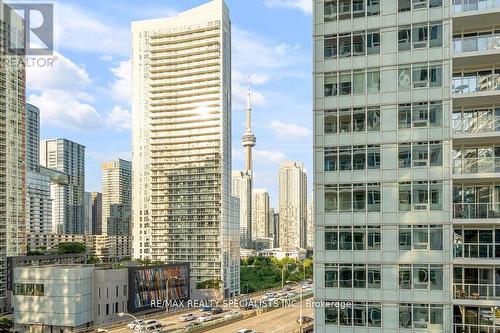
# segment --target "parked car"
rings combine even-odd
[[[186,322],[194,320],[197,318],[193,313],[189,313],[179,317],[179,320]]]
[[[207,322],[213,320],[213,319],[212,315],[208,314],[207,315],[201,316],[197,318],[198,322],[202,323],[203,322]]]
[[[228,313],[224,316],[224,319],[231,319],[239,316],[240,314],[240,312],[236,311],[232,311]]]
[[[300,324],[304,324],[309,323],[313,321],[313,318],[306,316],[301,316],[303,317],[298,317],[296,321],[296,322]]]
[[[144,320],[137,320],[130,322],[127,326],[127,328],[132,329],[130,330],[135,330],[135,327],[138,326],[142,325],[144,324]]]
[[[216,307],[211,310],[212,315],[214,315],[219,314],[224,312],[223,308],[221,307]]]
[[[211,306],[203,306],[198,309],[202,312],[209,312],[211,311],[213,307]]]
[[[241,329],[236,332],[237,333],[256,333],[256,331],[255,330],[247,329],[243,328],[245,329]]]

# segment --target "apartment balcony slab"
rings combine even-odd
[[[453,107],[473,107],[478,105],[493,104],[497,104],[500,100],[500,90],[490,90],[488,91],[483,91],[470,93],[466,93],[452,94],[453,102]]]
[[[453,13],[453,31],[465,30],[469,30],[473,29],[487,26],[498,25],[498,16],[500,11],[500,7],[494,7],[489,9],[479,10],[461,11]]]

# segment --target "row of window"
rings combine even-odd
[[[483,229],[485,230],[477,229],[466,229],[454,228],[454,257],[459,258],[500,258],[500,229]]]
[[[324,110],[324,128],[325,134],[340,133],[375,131],[380,131],[380,107],[376,106],[372,106],[368,107],[348,108]]]
[[[443,185],[442,181],[415,181],[413,182],[403,182],[399,183],[399,211],[410,211],[443,210]]]
[[[324,22],[333,22],[339,20],[344,20],[369,16],[380,15],[380,0],[326,0],[324,4]],[[398,0],[397,4],[398,8],[398,12],[403,12],[420,9],[435,8],[442,6],[442,0]]]
[[[398,231],[399,245],[399,250],[443,250],[443,227],[438,225],[413,225],[409,226],[400,226]]]
[[[326,228],[324,235],[324,249],[327,251],[335,251],[340,250],[344,251],[361,250],[380,250],[382,241],[380,226],[356,226],[336,227],[330,226]],[[439,225],[410,225],[408,226],[400,226],[398,232],[399,246],[399,250],[443,250],[443,227]]]
[[[326,35],[324,39],[324,58],[348,57],[374,54],[380,54],[380,30],[370,30],[368,31],[361,31],[332,35]]]
[[[442,21],[437,22],[431,22],[404,26],[400,26],[398,32],[398,51],[404,51],[413,49],[426,48],[441,47],[443,40],[443,30]]]
[[[358,184],[335,184],[325,185],[325,191],[324,195],[325,201],[325,212],[332,212],[336,211],[347,212],[380,212],[381,194],[380,187],[380,183],[362,183]]]
[[[44,296],[44,284],[39,284],[27,283],[29,284],[21,283],[16,283],[14,286],[14,295],[29,296]]]
[[[423,167],[442,166],[443,162],[443,148],[442,141],[424,141],[422,142],[416,142],[400,143],[398,146],[398,168]]]
[[[352,226],[338,227],[328,226],[324,234],[325,239],[324,242],[325,250],[380,250],[381,246],[381,235],[380,226]]]
[[[399,304],[399,327],[404,328],[427,329],[432,327],[432,329],[441,330],[443,329],[443,305],[437,304]]]
[[[328,325],[356,326],[381,327],[382,318],[381,305],[380,303],[372,302],[353,302],[351,307],[325,307],[325,324]]]
[[[338,20],[343,20],[362,17],[369,16],[379,15],[380,11],[380,0],[327,0],[324,4],[324,22],[332,22]]]
[[[346,95],[370,93],[380,92],[380,69],[369,68],[360,70],[344,71],[336,73],[326,73],[324,79],[324,96],[328,97],[340,95]],[[398,85],[401,90],[416,88],[438,87],[442,86],[442,64],[436,64],[416,64],[400,66],[398,73]]]
[[[340,288],[360,288],[381,289],[381,265],[350,264],[325,264],[325,287]]]
[[[399,265],[399,288],[402,289],[427,290],[443,290],[443,265],[412,265],[408,264],[406,265]]]
[[[381,161],[380,149],[380,145],[369,145],[367,146],[352,146],[330,147],[326,147],[324,150],[324,171],[351,170],[379,169]]]
[[[343,71],[336,73],[329,73],[325,74],[324,93],[325,97],[329,96],[346,95],[370,93],[380,92],[380,70],[372,68],[365,69],[348,71]]]
[[[413,128],[427,127],[429,126],[434,127],[442,125],[443,111],[442,101],[431,101],[429,102],[419,102],[399,104],[398,107],[398,127],[401,129],[415,127]]]

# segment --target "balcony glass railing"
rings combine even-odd
[[[485,10],[496,8],[500,8],[500,0],[453,0],[453,11],[456,13],[472,11]]]
[[[455,219],[470,219],[493,218],[500,218],[500,203],[454,203],[453,206],[454,213],[453,215]]]
[[[490,157],[483,157],[479,158],[461,158],[453,160],[453,173],[456,174],[487,173],[491,173],[500,172],[500,158]]]
[[[490,70],[474,72],[470,73],[465,73],[459,76],[454,75],[452,82],[452,92],[455,94],[467,93],[471,93],[483,91],[489,91],[500,90],[500,69],[493,70],[495,71]]]
[[[476,133],[493,132],[500,131],[500,116],[493,116],[492,113],[484,111],[486,112],[466,113],[453,113],[453,131],[456,133]]]
[[[472,52],[485,51],[497,49],[500,49],[500,34],[490,34],[492,33],[484,35],[458,38],[453,39],[453,47],[454,53],[463,53]]]
[[[496,286],[496,287],[492,284],[454,284],[454,299],[465,299],[482,300],[486,300],[500,298],[500,286]]]

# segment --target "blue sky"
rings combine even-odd
[[[41,138],[63,137],[86,145],[86,191],[101,191],[100,163],[118,157],[131,159],[130,72],[130,21],[166,17],[206,2],[202,0],[115,0],[111,1],[93,0],[63,0],[55,3],[55,19],[56,59],[54,68],[30,67],[28,71],[28,101],[41,108]],[[253,88],[253,128],[258,140],[255,150],[255,186],[267,188],[271,194],[271,202],[276,208],[279,164],[285,160],[304,160],[311,181],[312,162],[311,61],[311,0],[225,0],[230,9],[233,29],[233,170],[243,168],[243,153],[241,139],[244,129],[246,77],[250,75]]]

